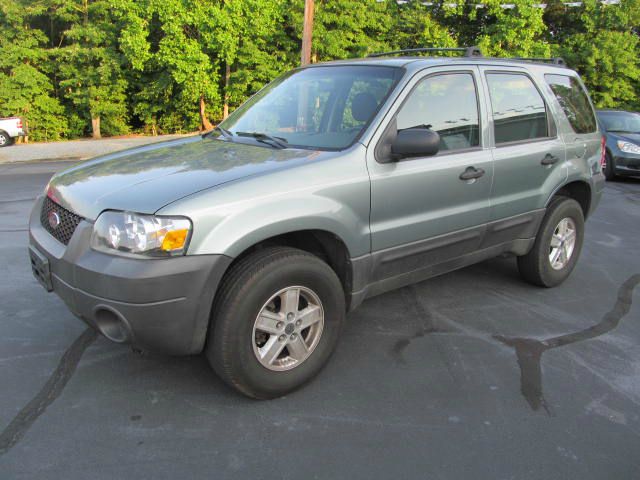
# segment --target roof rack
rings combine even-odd
[[[419,48],[405,49],[386,52],[374,53],[368,55],[368,57],[379,57],[399,54],[429,52],[464,52],[464,57],[483,57],[482,53],[479,47],[475,46],[459,48],[440,48],[436,47],[432,48]]]
[[[477,46],[472,46],[468,47],[456,48],[441,47],[419,48],[404,49],[385,52],[375,53],[369,54],[368,57],[371,58],[402,54],[433,52],[459,52],[463,53],[462,57],[484,57],[479,47]],[[568,65],[562,57],[553,57],[549,58],[541,57],[506,57],[504,58],[491,58],[491,60],[503,60],[524,61],[546,63],[565,67]]]
[[[567,66],[567,65],[564,59],[560,57],[553,57],[549,58],[539,57],[512,57],[514,58],[509,58],[510,60],[525,61],[548,63],[561,66]]]

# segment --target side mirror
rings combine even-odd
[[[396,160],[411,157],[432,156],[438,153],[440,144],[440,137],[438,133],[427,128],[423,127],[415,127],[398,131],[395,139],[391,145],[391,151],[392,157]]]

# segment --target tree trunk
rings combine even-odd
[[[200,112],[201,126],[202,130],[209,130],[213,129],[213,125],[211,123],[208,119],[205,112],[206,105],[205,102],[204,97],[205,96],[201,95],[200,100]]]
[[[225,69],[224,96],[223,115],[223,119],[227,118],[229,114],[229,93],[230,75],[231,71],[230,69],[230,65],[227,61]]]
[[[100,117],[98,116],[92,118],[92,138],[95,139],[100,139],[101,137],[100,124]]]

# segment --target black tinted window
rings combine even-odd
[[[596,119],[586,93],[575,77],[553,74],[546,74],[545,79],[551,88],[559,102],[569,122],[576,133],[590,133],[596,131]]]
[[[500,73],[488,73],[487,78],[491,100],[493,114],[495,142],[497,144],[548,137],[548,125],[544,100],[529,77],[520,74]]]
[[[477,97],[475,83],[471,74],[457,73],[432,76],[421,81],[409,96],[397,116],[397,125],[399,130],[424,125],[439,133],[441,139],[440,150],[455,150],[479,146],[479,127]]]

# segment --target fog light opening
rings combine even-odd
[[[111,310],[104,308],[97,308],[94,315],[95,316],[96,326],[101,333],[110,340],[117,343],[125,343],[130,342],[130,331],[126,322],[122,316]]]

